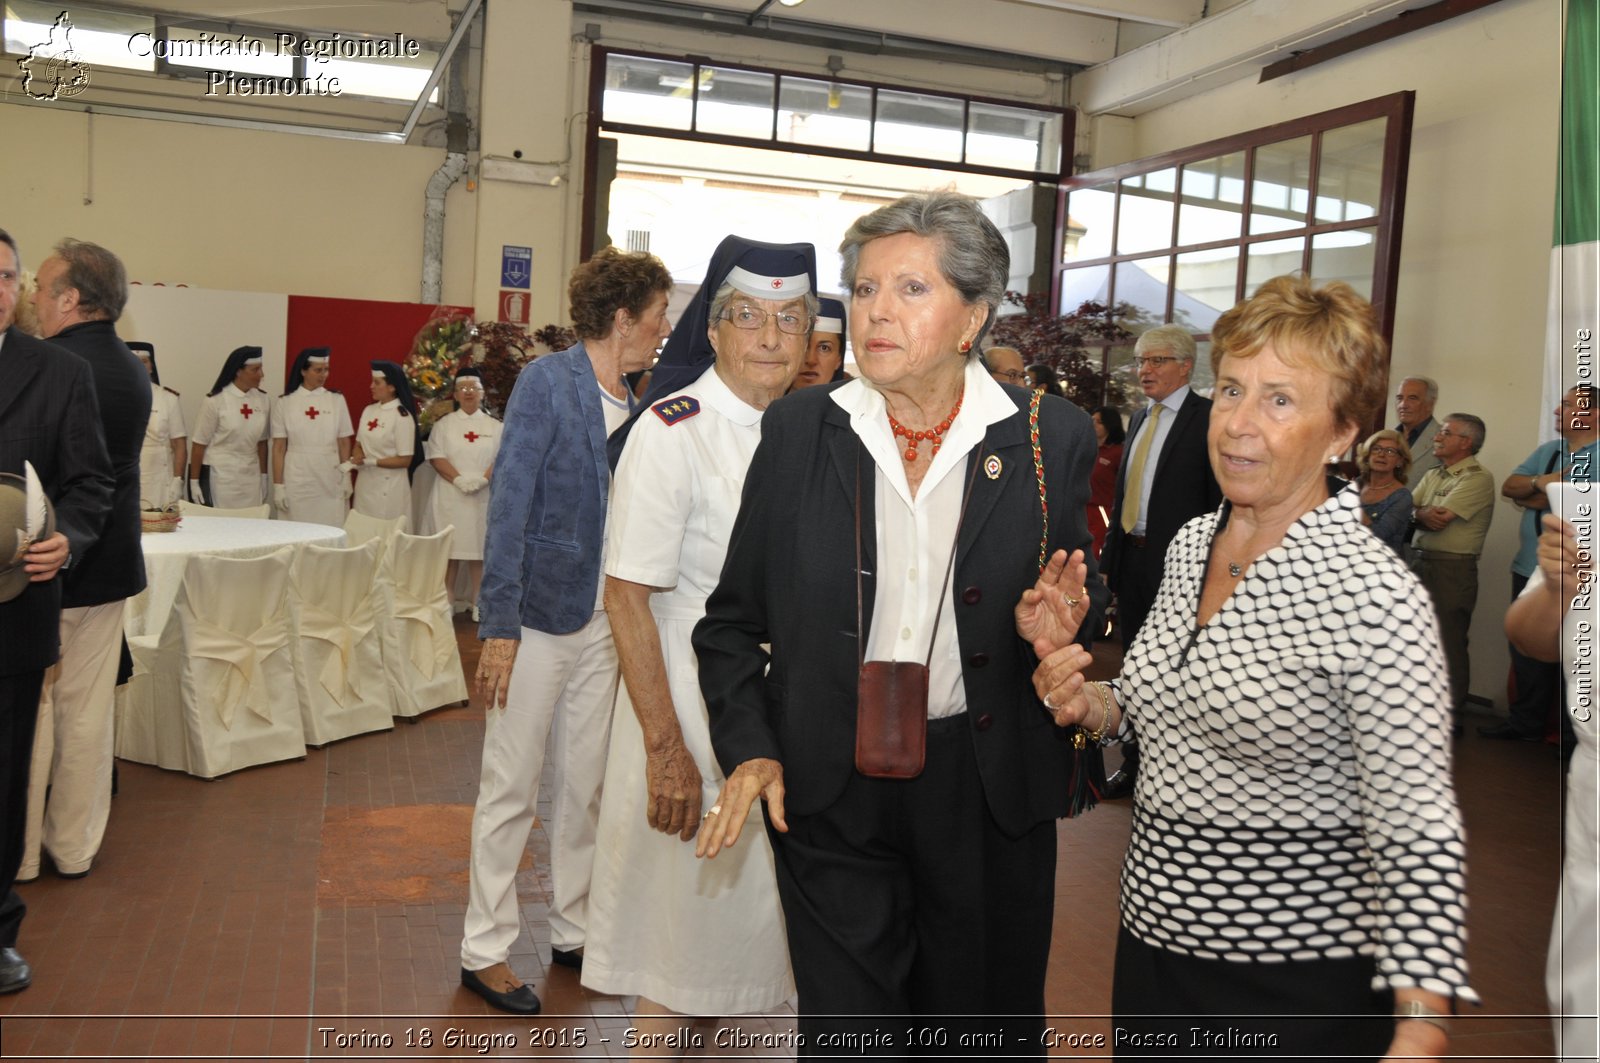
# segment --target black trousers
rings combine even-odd
[[[788,817],[789,833],[770,832],[798,997],[801,1053],[809,1056],[1042,1055],[1044,985],[1052,929],[1057,833],[1054,822],[1039,823],[1018,839],[1003,835],[989,813],[976,763],[970,721],[962,715],[929,723],[925,771],[913,781],[882,780],[855,775],[836,804],[817,814]]]
[[[38,705],[45,670],[0,677],[0,790],[4,803],[0,811],[0,889],[0,947],[15,947],[26,907],[14,887],[23,852],[26,823],[28,786]]]
[[[1287,963],[1250,963],[1196,958],[1151,946],[1123,928],[1119,932],[1113,979],[1113,1047],[1115,1058],[1145,1056],[1206,1061],[1324,1059],[1375,1061],[1383,1056],[1393,1037],[1393,992],[1370,988],[1376,962],[1367,957],[1310,960]]]
[[[1120,636],[1126,654],[1148,615],[1159,587],[1163,570],[1165,550],[1135,544],[1129,536],[1123,539],[1123,554],[1119,569],[1118,592],[1118,620]],[[1121,770],[1130,776],[1137,776],[1139,761],[1139,748],[1136,734],[1134,739],[1121,744],[1122,761]]]
[[[1559,698],[1562,686],[1562,669],[1560,664],[1538,660],[1527,656],[1510,645],[1511,664],[1516,697],[1509,707],[1509,725],[1527,738],[1544,738],[1552,704],[1560,705]],[[1525,588],[1530,578],[1513,572],[1511,595],[1513,602]],[[1571,741],[1571,721],[1562,714],[1561,722],[1564,740]]]
[[[1160,585],[1164,563],[1165,549],[1147,545],[1141,546],[1132,541],[1132,536],[1124,536],[1118,570],[1118,620],[1121,639],[1125,651],[1130,647],[1148,615]]]

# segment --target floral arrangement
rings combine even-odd
[[[419,331],[403,366],[406,377],[419,406],[419,425],[426,434],[434,422],[452,409],[453,382],[458,369],[472,362],[472,349],[478,330],[470,315],[459,312],[438,312]]]

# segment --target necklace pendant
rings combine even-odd
[[[1229,571],[1231,576],[1236,578],[1242,576],[1242,567],[1236,563],[1229,563]]]
[[[914,446],[907,449],[904,453],[904,457],[906,461],[915,463],[917,457],[917,453]]]

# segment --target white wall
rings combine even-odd
[[[1549,412],[1542,408],[1542,351],[1558,145],[1561,4],[1546,0],[1504,0],[1485,9],[1265,84],[1249,79],[1135,117],[1107,122],[1108,142],[1096,145],[1097,168],[1402,90],[1417,92],[1401,253],[1391,382],[1410,372],[1432,376],[1441,381],[1440,412],[1476,412],[1488,423],[1488,442],[1479,458],[1501,481],[1536,445]],[[1500,502],[1480,564],[1480,592],[1473,632],[1473,693],[1503,705],[1508,660],[1501,625],[1509,593],[1509,562],[1518,542],[1518,510]]]
[[[414,301],[420,297],[423,191],[428,177],[444,160],[444,150],[100,115],[58,109],[0,105],[11,156],[0,172],[0,224],[19,240],[25,268],[37,267],[57,239],[69,236],[101,243],[124,258],[131,280],[334,297]],[[446,230],[444,302],[469,301],[472,197],[460,183],[446,197],[453,222]]]
[[[179,392],[186,425],[194,428],[201,402],[209,392],[229,353],[240,345],[262,346],[265,389],[272,396],[282,389],[272,385],[286,375],[285,349],[289,298],[283,294],[135,285],[116,331],[123,339],[150,342],[155,346],[157,364],[163,385]]]

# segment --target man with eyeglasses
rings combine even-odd
[[[1027,377],[1024,360],[1020,352],[1010,346],[994,346],[983,352],[982,359],[985,367],[997,383],[1027,387]]]
[[[1597,389],[1588,383],[1569,388],[1554,411],[1557,438],[1541,445],[1505,479],[1500,493],[1521,508],[1520,547],[1511,565],[1512,601],[1518,597],[1537,568],[1537,551],[1542,515],[1550,509],[1545,489],[1555,482],[1595,482],[1595,460],[1600,457],[1600,426],[1596,414]],[[1514,695],[1506,722],[1478,727],[1478,733],[1487,738],[1536,742],[1543,740],[1549,711],[1561,686],[1561,665],[1525,656],[1512,645],[1511,652]],[[1560,713],[1564,741],[1572,741],[1570,718]]]
[[[1449,672],[1455,735],[1461,735],[1463,710],[1470,688],[1469,633],[1478,590],[1478,559],[1493,516],[1494,486],[1492,474],[1475,459],[1487,435],[1483,419],[1463,412],[1448,415],[1433,439],[1433,452],[1441,464],[1422,477],[1413,492],[1415,506],[1411,566],[1433,599]]]
[[[1124,648],[1130,647],[1151,608],[1161,579],[1167,547],[1182,525],[1195,516],[1215,511],[1223,497],[1209,461],[1206,438],[1212,403],[1189,388],[1196,355],[1195,338],[1181,325],[1163,325],[1144,332],[1135,344],[1139,383],[1150,404],[1134,414],[1129,426],[1118,476],[1109,532],[1101,557],[1101,570],[1118,596],[1118,617]],[[1108,798],[1130,797],[1138,766],[1137,743],[1124,744],[1124,765],[1108,779]]]

